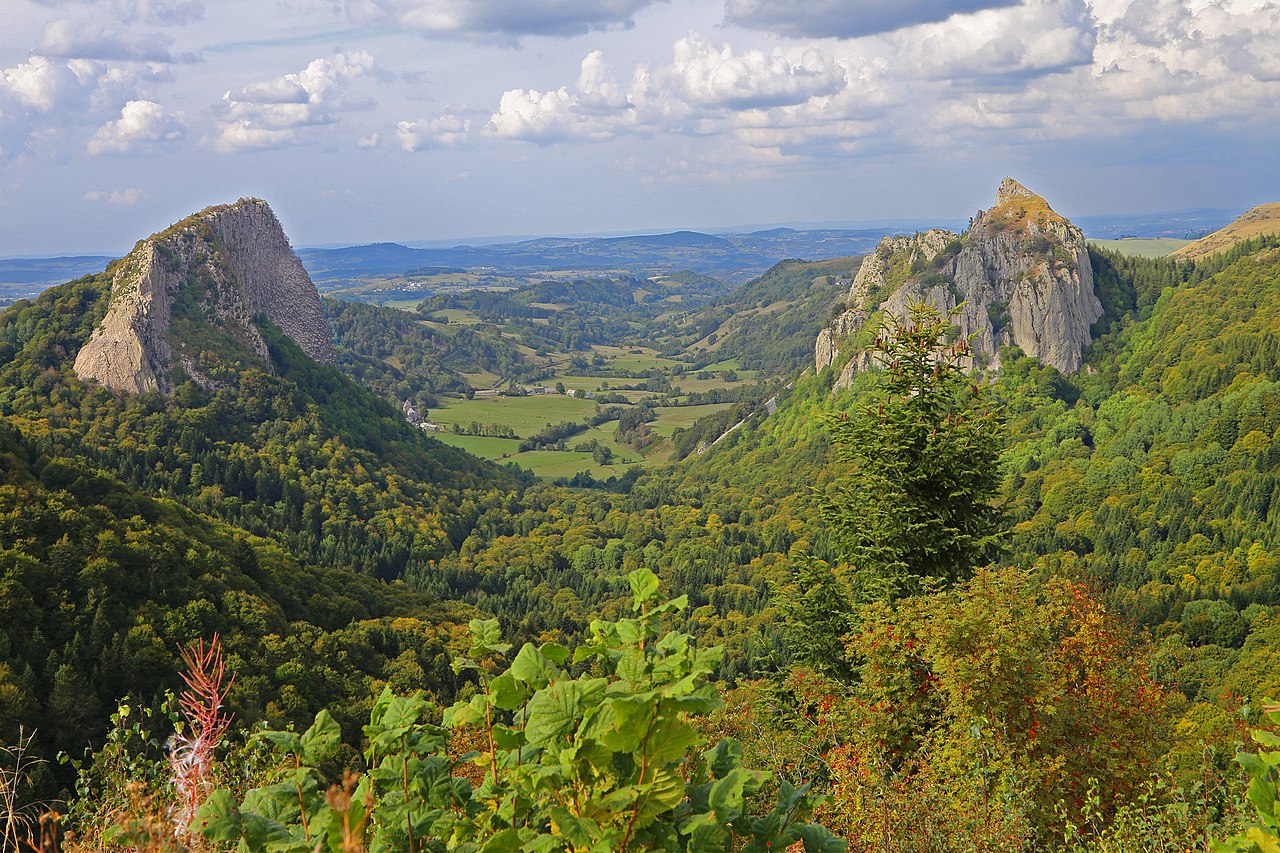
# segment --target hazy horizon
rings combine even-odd
[[[480,239],[496,235],[627,234],[714,229],[733,222],[960,220],[991,204],[998,180],[1012,174],[1070,217],[1197,208],[1238,209],[1280,198],[1280,7],[1257,0],[1021,0],[800,2],[757,0],[528,0],[515,10],[493,0],[224,0],[9,0],[0,46],[0,257],[22,257],[123,247],[197,210],[250,194],[269,200],[297,246]]]

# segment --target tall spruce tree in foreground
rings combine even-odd
[[[839,566],[805,555],[794,561],[792,582],[779,599],[791,631],[791,642],[798,661],[830,677],[848,681],[853,671],[845,640],[857,630],[859,603],[888,601],[945,587],[968,578],[997,555],[1005,532],[1004,513],[995,502],[1000,482],[999,463],[1005,428],[998,411],[988,402],[986,386],[966,369],[973,352],[967,339],[956,336],[951,320],[926,304],[911,305],[905,321],[888,315],[875,340],[871,354],[880,374],[878,386],[854,414],[828,416],[826,426],[840,458],[852,467],[821,503],[821,511]]]
[[[912,305],[905,323],[889,315],[877,336],[872,353],[880,366],[879,387],[854,416],[843,414],[828,418],[827,427],[841,458],[853,463],[851,472],[823,502],[822,515],[838,554],[855,569],[857,578],[892,598],[962,581],[997,555],[1004,529],[1002,510],[994,504],[1000,484],[999,459],[1003,447],[1004,424],[987,397],[985,385],[972,377],[965,366],[973,353],[967,338],[955,338],[951,321],[928,305]]]

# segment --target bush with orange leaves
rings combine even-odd
[[[851,850],[1039,850],[1069,823],[1096,831],[1150,778],[1167,732],[1166,696],[1149,674],[1145,642],[1079,585],[1061,578],[1039,583],[1024,571],[985,569],[950,591],[861,607],[860,629],[846,639],[858,675],[845,684],[794,672],[789,684],[811,732],[826,742],[824,760],[831,796],[822,813],[826,823],[849,840]]]

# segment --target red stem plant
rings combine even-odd
[[[234,678],[227,678],[224,657],[219,635],[215,633],[208,644],[202,639],[181,652],[187,670],[182,677],[188,688],[180,694],[179,704],[187,725],[173,737],[169,759],[176,799],[172,814],[176,836],[191,844],[199,844],[201,837],[190,829],[196,812],[213,786],[211,778],[215,751],[230,726],[233,716],[222,708]]]

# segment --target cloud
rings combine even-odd
[[[568,92],[565,86],[557,90],[542,92],[534,90],[515,89],[504,92],[500,99],[497,112],[492,115],[485,129],[493,135],[543,144],[548,144],[575,138],[607,138],[609,131],[603,128],[591,131],[585,121],[580,121],[577,114],[578,98]]]
[[[372,56],[363,50],[311,61],[305,69],[270,80],[248,84],[235,94],[228,90],[224,96],[219,130],[213,142],[215,149],[225,152],[296,144],[302,140],[305,128],[334,123],[338,120],[333,110],[341,106],[341,98],[351,81],[373,71],[375,64]]]
[[[784,0],[726,0],[725,17],[728,22],[748,28],[765,30],[789,37],[804,38],[818,38],[831,37],[847,39],[889,32],[920,24],[945,21],[954,15],[970,13],[986,9],[1018,5],[1019,0],[856,0],[811,0],[801,3]]]
[[[123,23],[141,23],[163,26],[179,26],[193,23],[203,18],[205,9],[203,0],[32,0],[43,6],[58,9],[74,6],[96,7],[110,10],[111,17]]]
[[[470,121],[452,114],[444,114],[434,119],[421,118],[415,121],[401,121],[397,123],[395,135],[397,142],[402,150],[410,153],[430,149],[455,146],[463,143],[467,140],[470,130]]]
[[[36,54],[53,58],[77,58],[113,61],[169,63],[175,61],[168,47],[172,44],[172,37],[161,34],[128,31],[120,33],[84,20],[60,19],[46,25],[42,38],[35,50]]]
[[[145,192],[139,188],[129,188],[108,192],[96,190],[87,192],[84,196],[85,201],[93,203],[103,203],[120,206],[126,206],[134,204],[145,196]]]
[[[0,90],[6,91],[21,104],[28,108],[42,112],[50,112],[66,92],[80,89],[80,77],[65,64],[43,56],[33,56],[27,62],[8,68],[0,69]]]
[[[672,62],[653,69],[637,66],[627,87],[614,82],[601,52],[593,51],[583,59],[575,86],[546,91],[518,89],[505,91],[485,130],[492,135],[546,144],[572,139],[603,140],[629,129],[647,132],[664,129],[703,132],[732,113],[797,104],[836,94],[846,86],[846,70],[830,57],[810,48],[789,54],[781,49],[736,53],[730,45],[717,46],[695,33],[674,43]]]
[[[673,63],[655,72],[653,78],[662,97],[679,99],[690,105],[736,110],[759,109],[795,104],[839,92],[845,86],[845,70],[833,58],[814,49],[806,49],[796,57],[788,58],[780,48],[769,52],[754,50],[736,55],[730,45],[717,47],[701,36],[693,34],[675,42]]]
[[[465,34],[488,37],[516,38],[527,35],[570,36],[595,31],[632,26],[635,14],[658,0],[488,0],[346,0],[349,17],[361,24],[390,23],[430,36]]]
[[[182,116],[166,113],[158,103],[147,100],[131,100],[122,108],[120,118],[103,124],[87,144],[87,150],[92,154],[114,153],[125,154],[153,150],[157,143],[176,141],[186,135]]]
[[[978,86],[1019,86],[1023,79],[1092,64],[1097,40],[1096,26],[1082,0],[1028,0],[1016,8],[989,10],[894,34],[888,37],[903,71],[940,80],[979,81]]]

